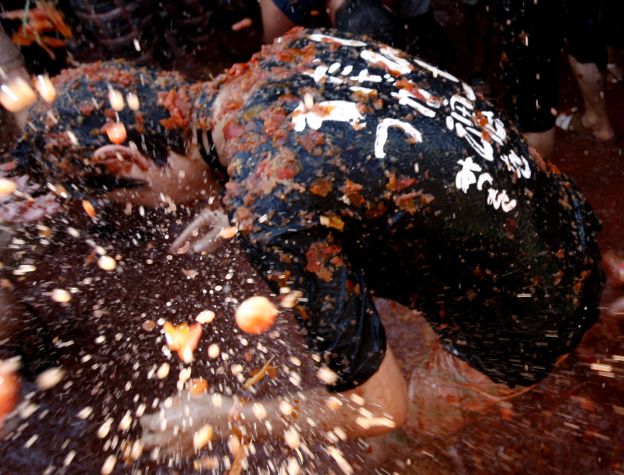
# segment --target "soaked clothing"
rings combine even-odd
[[[607,59],[606,37],[603,23],[603,1],[589,2],[581,0],[557,0],[545,2],[535,2],[531,0],[497,0],[492,3],[494,17],[497,24],[504,58],[501,62],[503,81],[507,90],[504,98],[506,107],[522,131],[529,132],[543,132],[555,126],[555,116],[552,111],[557,109],[560,74],[561,50],[567,42],[566,52],[581,63],[594,63],[602,70],[606,69]]]
[[[245,239],[252,261],[274,286],[303,290],[298,319],[307,332],[310,346],[339,377],[332,389],[341,391],[359,385],[375,373],[384,357],[385,334],[371,296],[385,296],[422,311],[447,349],[500,383],[528,385],[544,378],[560,355],[572,350],[597,317],[602,281],[596,237],[599,225],[585,199],[565,176],[529,152],[518,131],[464,84],[451,75],[387,47],[326,31],[296,30],[219,79],[222,95],[211,105],[199,109],[199,121],[220,119],[226,144],[221,156],[230,162],[225,204]]]
[[[325,12],[325,0],[273,0],[273,2],[294,24],[309,26],[315,16],[316,17]]]
[[[394,15],[382,5],[381,0],[346,0],[335,12],[333,23],[334,27],[338,30],[364,35],[389,44],[398,45],[399,37]],[[274,4],[296,25],[311,28],[329,24],[329,17],[328,2],[324,0],[273,0]],[[409,6],[410,1],[404,3]]]
[[[325,11],[327,0],[273,0],[273,3],[293,22],[298,25],[305,26],[309,26],[312,18]],[[427,13],[431,8],[431,0],[400,0],[398,3],[398,14],[402,17],[411,17],[421,15]]]

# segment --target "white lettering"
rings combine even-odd
[[[308,36],[312,40],[318,42],[331,42],[336,43],[347,46],[360,47],[367,46],[367,44],[361,41],[355,40],[349,40],[322,34],[312,34]]]
[[[380,53],[369,50],[365,50],[360,53],[360,56],[365,60],[371,64],[380,63],[384,65],[388,70],[397,72],[404,75],[410,73],[414,69],[410,62],[397,56],[398,51],[388,47],[380,48]]]
[[[475,172],[479,172],[483,169],[479,165],[473,162],[472,157],[468,157],[464,160],[459,160],[458,164],[462,166],[462,169],[457,173],[456,178],[456,187],[466,193],[471,185],[476,183],[477,181],[475,174]]]
[[[304,130],[307,126],[314,130],[319,130],[322,126],[324,121],[329,121],[346,122],[353,126],[359,125],[364,117],[359,111],[355,102],[343,101],[325,101],[316,104],[312,110],[308,109],[302,101],[292,114],[292,122],[296,131],[300,132]]]
[[[471,118],[474,108],[474,106],[471,101],[464,97],[459,95],[453,95],[450,100],[450,105],[451,109],[458,112],[462,115],[467,118]]]
[[[427,105],[436,109],[440,107],[442,100],[433,96],[433,95],[426,90],[419,87],[411,81],[407,80],[402,80],[402,87],[398,88],[400,90],[404,89],[412,95],[412,97],[416,98],[422,101],[423,100]],[[410,86],[409,88],[403,87],[406,81]],[[410,92],[415,90],[417,95]]]
[[[466,95],[469,100],[474,101],[476,100],[476,95],[474,92],[473,88],[467,84],[462,82],[462,86]]]
[[[509,200],[507,197],[507,200],[502,203],[501,207],[503,211],[507,213],[508,212],[515,208],[517,203],[515,199]]]
[[[328,70],[328,67],[324,65],[317,67],[311,75],[309,72],[303,74],[306,74],[310,76],[318,83],[321,79],[325,77]]]
[[[477,188],[478,190],[482,190],[485,183],[487,183],[491,185],[493,183],[493,179],[491,175],[488,173],[484,173],[479,176],[477,183]]]
[[[461,114],[459,114],[456,112],[452,112],[450,116],[455,119],[461,122],[465,125],[468,126],[472,125],[472,123],[468,118]]]
[[[420,103],[416,101],[417,98],[405,89],[399,89],[399,93],[391,92],[392,97],[399,99],[399,104],[403,105],[407,105],[413,108],[423,115],[427,117],[431,118],[435,117],[436,113],[432,110],[428,108]]]
[[[376,94],[377,92],[376,90],[368,88],[356,86],[351,86],[349,89],[352,91],[356,92],[360,92],[366,94]]]
[[[489,161],[493,161],[494,157],[494,151],[492,145],[482,138],[481,132],[472,127],[467,127],[465,137],[468,142],[471,146],[480,156]]]
[[[339,84],[344,82],[342,79],[331,76],[326,76],[329,71],[327,66],[323,65],[318,67],[312,72],[308,71],[303,73],[313,78],[316,83],[320,83],[323,79],[327,79],[330,83]]]
[[[353,66],[351,65],[347,65],[343,70],[341,73],[341,75],[348,75],[352,72],[353,68]]]
[[[371,75],[368,70],[369,69],[364,69],[357,75],[359,76],[351,76],[350,79],[353,80],[360,82],[380,82],[382,81],[382,77],[378,75]]]
[[[423,61],[416,58],[412,58],[412,61],[423,68],[433,73],[434,77],[440,76],[454,82],[460,82],[457,78],[451,74],[441,70],[438,68]]]
[[[528,161],[523,157],[518,156],[513,150],[507,155],[501,155],[501,159],[506,165],[509,171],[515,172],[519,178],[523,177],[527,179],[531,177],[531,170]]]
[[[494,113],[490,111],[482,111],[481,114],[486,117],[488,123],[484,128],[490,135],[499,145],[503,145],[506,139],[506,131],[503,122],[499,119],[494,117]]]
[[[496,209],[501,208],[504,212],[508,212],[515,208],[516,204],[516,200],[511,200],[508,196],[505,190],[499,191],[491,187],[488,191],[487,204],[491,205]]]
[[[384,118],[378,125],[376,130],[375,151],[375,157],[380,159],[386,156],[384,149],[384,147],[388,137],[388,127],[396,127],[402,130],[410,137],[417,142],[422,142],[422,134],[410,124],[396,119],[388,118]]]
[[[335,74],[342,64],[335,62],[329,67],[328,72],[331,74]]]

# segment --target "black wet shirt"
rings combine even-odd
[[[602,282],[596,238],[598,224],[588,204],[568,179],[529,152],[518,131],[460,80],[435,67],[380,44],[326,30],[295,30],[219,80],[225,99],[217,102],[211,113],[223,121],[229,177],[225,202],[246,241],[252,261],[275,287],[303,290],[298,309],[300,323],[306,329],[311,349],[339,376],[331,389],[341,391],[360,385],[375,373],[384,357],[385,335],[371,296],[388,297],[422,311],[448,350],[491,377],[508,384],[531,384],[547,374],[558,357],[572,350],[596,317]]]

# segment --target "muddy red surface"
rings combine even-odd
[[[123,447],[141,434],[135,419],[126,433],[118,427],[128,408],[152,404],[174,392],[179,366],[172,363],[173,378],[162,380],[146,376],[164,360],[158,331],[146,330],[145,321],[167,318],[177,322],[202,310],[189,303],[193,295],[205,298],[204,289],[235,284],[231,298],[240,299],[248,292],[267,292],[256,274],[236,259],[239,250],[230,245],[207,264],[194,257],[168,256],[166,249],[156,247],[151,256],[163,272],[179,273],[177,285],[162,287],[162,274],[141,273],[143,266],[130,264],[144,259],[143,248],[127,252],[125,272],[108,276],[97,285],[110,291],[102,296],[94,286],[90,295],[72,303],[73,312],[93,316],[56,330],[63,337],[54,343],[62,350],[59,358],[67,370],[65,380],[47,393],[35,392],[34,383],[24,383],[21,396],[29,401],[6,423],[0,446],[0,474],[27,473],[99,473],[109,455],[125,453]],[[534,473],[624,474],[624,306],[616,303],[624,294],[607,280],[599,322],[587,333],[580,346],[533,390],[510,398],[495,400],[479,417],[466,410],[463,427],[450,437],[436,437],[425,426],[416,431],[413,423],[390,438],[385,460],[377,466],[365,458],[368,451],[355,444],[343,448],[358,474],[370,472],[411,474]],[[572,133],[558,132],[554,162],[579,185],[604,225],[600,238],[602,250],[624,255],[624,140],[615,145],[604,145]],[[293,358],[301,354],[301,338],[292,346],[284,346],[284,336],[298,332],[283,319],[277,326],[281,338],[272,338],[270,334],[248,340],[248,350],[239,349],[232,320],[234,303],[212,293],[206,302],[217,310],[218,318],[212,331],[222,347],[230,351],[231,359],[223,368],[242,363],[247,372],[262,366],[270,353],[279,357],[279,368],[293,370]],[[428,345],[423,341],[422,322],[414,313],[382,301],[380,305],[390,342],[408,381],[418,366]],[[194,464],[175,460],[155,463],[146,456],[137,463],[119,456],[113,470],[117,473],[192,473]],[[285,465],[294,454],[278,443],[258,448],[247,463],[250,473]],[[309,441],[302,468],[310,473],[341,473],[325,453],[326,441]],[[624,137],[624,85],[610,84],[607,91],[610,114],[616,130]],[[280,394],[289,377],[282,370],[275,380],[267,379],[250,396]],[[566,67],[561,96],[562,108],[581,103],[573,81]],[[209,377],[214,388],[227,386],[224,370],[210,373],[210,366],[196,363],[193,374]],[[91,252],[78,245],[49,251],[48,260],[73,254],[80,263]],[[40,281],[74,279],[71,259],[53,280],[42,267]],[[219,446],[214,452],[219,458],[218,474],[228,471],[227,449]],[[182,223],[165,221],[167,243]],[[151,292],[141,301],[132,291],[132,282]],[[178,316],[166,302],[180,303]],[[300,370],[306,379],[312,379],[312,369]],[[110,435],[100,428],[113,420]],[[455,20],[452,14],[442,11],[450,24]],[[207,341],[197,350],[205,355]],[[229,389],[235,392],[241,388],[230,383]],[[125,321],[114,320],[123,311]]]
[[[208,390],[249,400],[289,393],[293,395],[293,407],[297,408],[297,390],[318,384],[311,359],[305,357],[305,345],[291,315],[283,309],[274,327],[261,335],[244,334],[237,328],[233,314],[239,303],[252,294],[271,295],[267,287],[250,267],[236,243],[228,242],[214,254],[170,254],[168,247],[191,211],[179,206],[176,215],[162,211],[135,211],[128,215],[116,207],[108,208],[94,201],[99,220],[92,222],[78,204],[52,223],[49,245],[26,246],[35,270],[26,278],[14,278],[12,292],[18,301],[26,303],[29,319],[21,336],[23,367],[62,368],[63,378],[48,388],[42,388],[39,379],[23,377],[19,404],[0,429],[0,474],[31,473],[195,473],[197,464],[214,473],[227,473],[234,461],[225,443],[214,442],[200,454],[186,458],[158,457],[156,453],[132,453],[132,446],[141,435],[140,414],[153,412],[163,400],[176,394],[180,382],[202,379]],[[185,364],[168,348],[163,329],[165,321],[176,325],[193,322],[201,310],[215,311],[214,321],[205,324],[191,364]],[[276,471],[294,456],[279,433],[272,442],[248,442],[243,467],[265,467],[270,463]],[[323,440],[306,440],[296,463],[312,473],[333,466]],[[96,265],[93,243],[120,256],[115,270],[105,271]],[[355,444],[337,441],[339,449],[351,454],[354,466],[368,453]],[[49,298],[53,288],[70,288],[74,295],[69,302],[56,302]],[[247,381],[267,364],[271,367],[266,376],[247,386]],[[212,344],[218,347],[217,354],[208,350]]]

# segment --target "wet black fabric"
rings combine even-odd
[[[325,10],[325,0],[273,0],[273,2],[295,25],[309,26],[312,19],[311,11],[324,12]]]
[[[496,380],[510,385],[534,383],[548,374],[558,357],[572,350],[596,319],[602,280],[596,237],[599,225],[586,200],[566,177],[530,153],[518,130],[467,86],[449,74],[388,47],[329,31],[292,33],[254,58],[238,82],[254,80],[248,98],[239,109],[230,108],[225,115],[226,130],[236,124],[244,129],[239,139],[228,142],[224,154],[231,159],[225,204],[245,238],[252,260],[274,286],[304,290],[298,319],[308,333],[309,344],[340,377],[332,389],[341,391],[359,385],[373,375],[382,361],[385,344],[384,331],[371,299],[373,295],[388,297],[422,311],[448,350]],[[297,54],[297,62],[285,62],[289,52]],[[222,87],[227,95],[228,79]]]
[[[336,10],[334,25],[336,29],[367,36],[394,45],[400,35],[397,29],[395,15],[383,6],[380,0],[347,0]],[[296,25],[310,28],[320,26],[327,25],[326,18],[327,2],[323,0],[273,0],[274,4]]]
[[[592,2],[587,2],[583,0],[565,0],[569,20],[569,24],[566,33],[569,54],[581,63],[595,63],[600,70],[605,71],[607,64],[607,30],[604,15],[607,13],[604,0],[599,0]]]
[[[396,45],[395,41],[398,36],[397,28],[395,25],[396,21],[393,14],[384,8],[379,0],[346,0],[342,6],[336,10],[335,17],[335,28],[342,31],[346,31],[369,36],[375,39],[389,44]]]
[[[502,74],[507,90],[504,98],[506,107],[521,130],[528,132],[542,132],[554,127],[559,87],[561,53],[564,49],[580,63],[594,63],[602,70],[606,69],[607,53],[602,1],[587,2],[583,0],[553,0],[536,2],[532,0],[494,0],[492,4],[494,17],[497,24],[503,55],[501,61]]]

